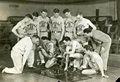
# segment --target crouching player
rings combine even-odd
[[[102,77],[103,77],[107,78],[108,76],[104,74],[103,65],[103,61],[101,57],[100,57],[98,53],[94,52],[92,47],[90,45],[86,45],[85,47],[86,51],[84,56],[83,59],[83,65],[79,68],[83,69],[83,68],[87,68],[88,65],[91,69],[85,69],[82,71],[82,74],[96,74],[98,70],[99,71],[100,71],[102,75]]]
[[[54,43],[50,41],[47,37],[44,36],[41,38],[42,42],[42,46],[40,46],[38,47],[39,55],[41,61],[41,65],[42,64],[45,64],[45,66],[46,68],[50,68],[51,67],[55,64],[56,64],[56,58],[55,47]],[[46,65],[45,62],[44,56],[45,58],[46,56],[47,60]]]
[[[71,58],[73,60],[71,64],[70,62],[70,65],[74,64],[73,65],[74,68],[73,71],[76,71],[77,68],[79,68],[82,62],[81,63],[83,56],[81,53],[83,50],[84,52],[84,49],[80,43],[78,41],[72,40],[68,37],[64,37],[63,40],[64,44],[65,42],[66,48],[66,52],[64,53],[65,57],[65,62],[66,60],[65,65],[64,71],[67,71],[68,67],[68,64]]]

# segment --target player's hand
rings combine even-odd
[[[25,35],[20,35],[17,37],[23,38],[24,36]]]
[[[64,52],[63,56],[67,56],[65,55],[70,53],[67,52]]]
[[[67,66],[66,68],[65,66],[64,71],[68,71]]]
[[[110,76],[104,75],[101,76],[104,78],[108,78]]]

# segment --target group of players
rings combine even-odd
[[[20,21],[13,27],[12,31],[18,38],[18,43],[12,48],[11,55],[14,64],[14,68],[7,68],[7,67],[1,72],[17,74],[22,73],[26,60],[29,67],[33,67],[34,61],[34,55],[36,50],[38,54],[37,60],[36,58],[37,64],[38,65],[45,65],[46,69],[51,67],[59,62],[60,67],[64,67],[64,71],[68,71],[68,70],[72,65],[73,67],[73,71],[80,70],[82,70],[82,74],[92,74],[96,73],[100,71],[103,77],[109,77],[103,73],[105,72],[103,71],[107,71],[107,65],[111,43],[111,38],[106,34],[99,30],[97,30],[96,26],[89,20],[83,17],[82,13],[77,11],[76,16],[72,16],[70,10],[68,9],[64,9],[63,12],[66,17],[65,18],[61,18],[59,9],[55,8],[53,11],[53,16],[49,17],[47,17],[47,13],[48,13],[46,9],[41,10],[39,15],[39,13],[38,12],[34,12],[31,14],[27,14],[24,19]],[[65,64],[65,66],[62,65]]]

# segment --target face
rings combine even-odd
[[[38,46],[39,42],[39,39],[37,38],[33,38],[32,40],[33,44],[37,44]]]
[[[33,16],[33,20],[36,20],[38,18],[35,16]]]
[[[54,13],[54,17],[58,17],[59,15],[59,13]]]
[[[41,40],[45,43],[47,43],[49,41],[47,40]]]
[[[66,12],[65,15],[67,17],[71,16],[70,15],[70,12]]]
[[[82,20],[83,16],[78,14],[76,17],[77,20]]]
[[[43,12],[45,11],[41,12],[41,16],[44,17],[48,16],[47,15],[47,12]]]
[[[31,21],[31,19],[27,17],[25,17],[24,22],[26,23],[30,21]]]

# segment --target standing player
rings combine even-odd
[[[36,11],[32,13],[33,19],[34,25],[35,23],[35,28],[33,30],[35,34],[33,35],[38,35],[38,29],[39,25],[38,16],[39,16],[38,11],[37,13]]]
[[[87,40],[87,38],[84,34],[83,31],[85,28],[89,28],[89,26],[93,28],[90,28],[94,30],[96,29],[96,26],[89,20],[83,17],[82,13],[81,12],[77,12],[76,16],[76,20],[77,20],[75,24],[74,32],[74,36],[77,40],[78,41],[84,44]]]
[[[64,9],[63,12],[65,14],[66,18],[64,18],[65,30],[65,36],[68,36],[72,39],[74,39],[73,30],[74,30],[76,18],[73,16],[71,14],[69,9]]]
[[[47,16],[47,11],[48,10],[45,9],[41,10],[40,14],[42,15],[38,17],[39,24],[38,31],[38,36],[40,37],[44,36],[48,37],[48,32],[49,28],[48,30],[49,18]]]
[[[27,14],[24,19],[20,21],[13,27],[12,31],[18,38],[22,38],[27,35],[26,30],[27,25],[29,25],[33,18],[32,15],[28,14]]]
[[[53,40],[58,39],[56,40],[61,41],[63,37],[64,33],[64,22],[63,18],[59,15],[60,13],[59,9],[56,8],[53,10],[54,16],[51,17],[51,40]]]

